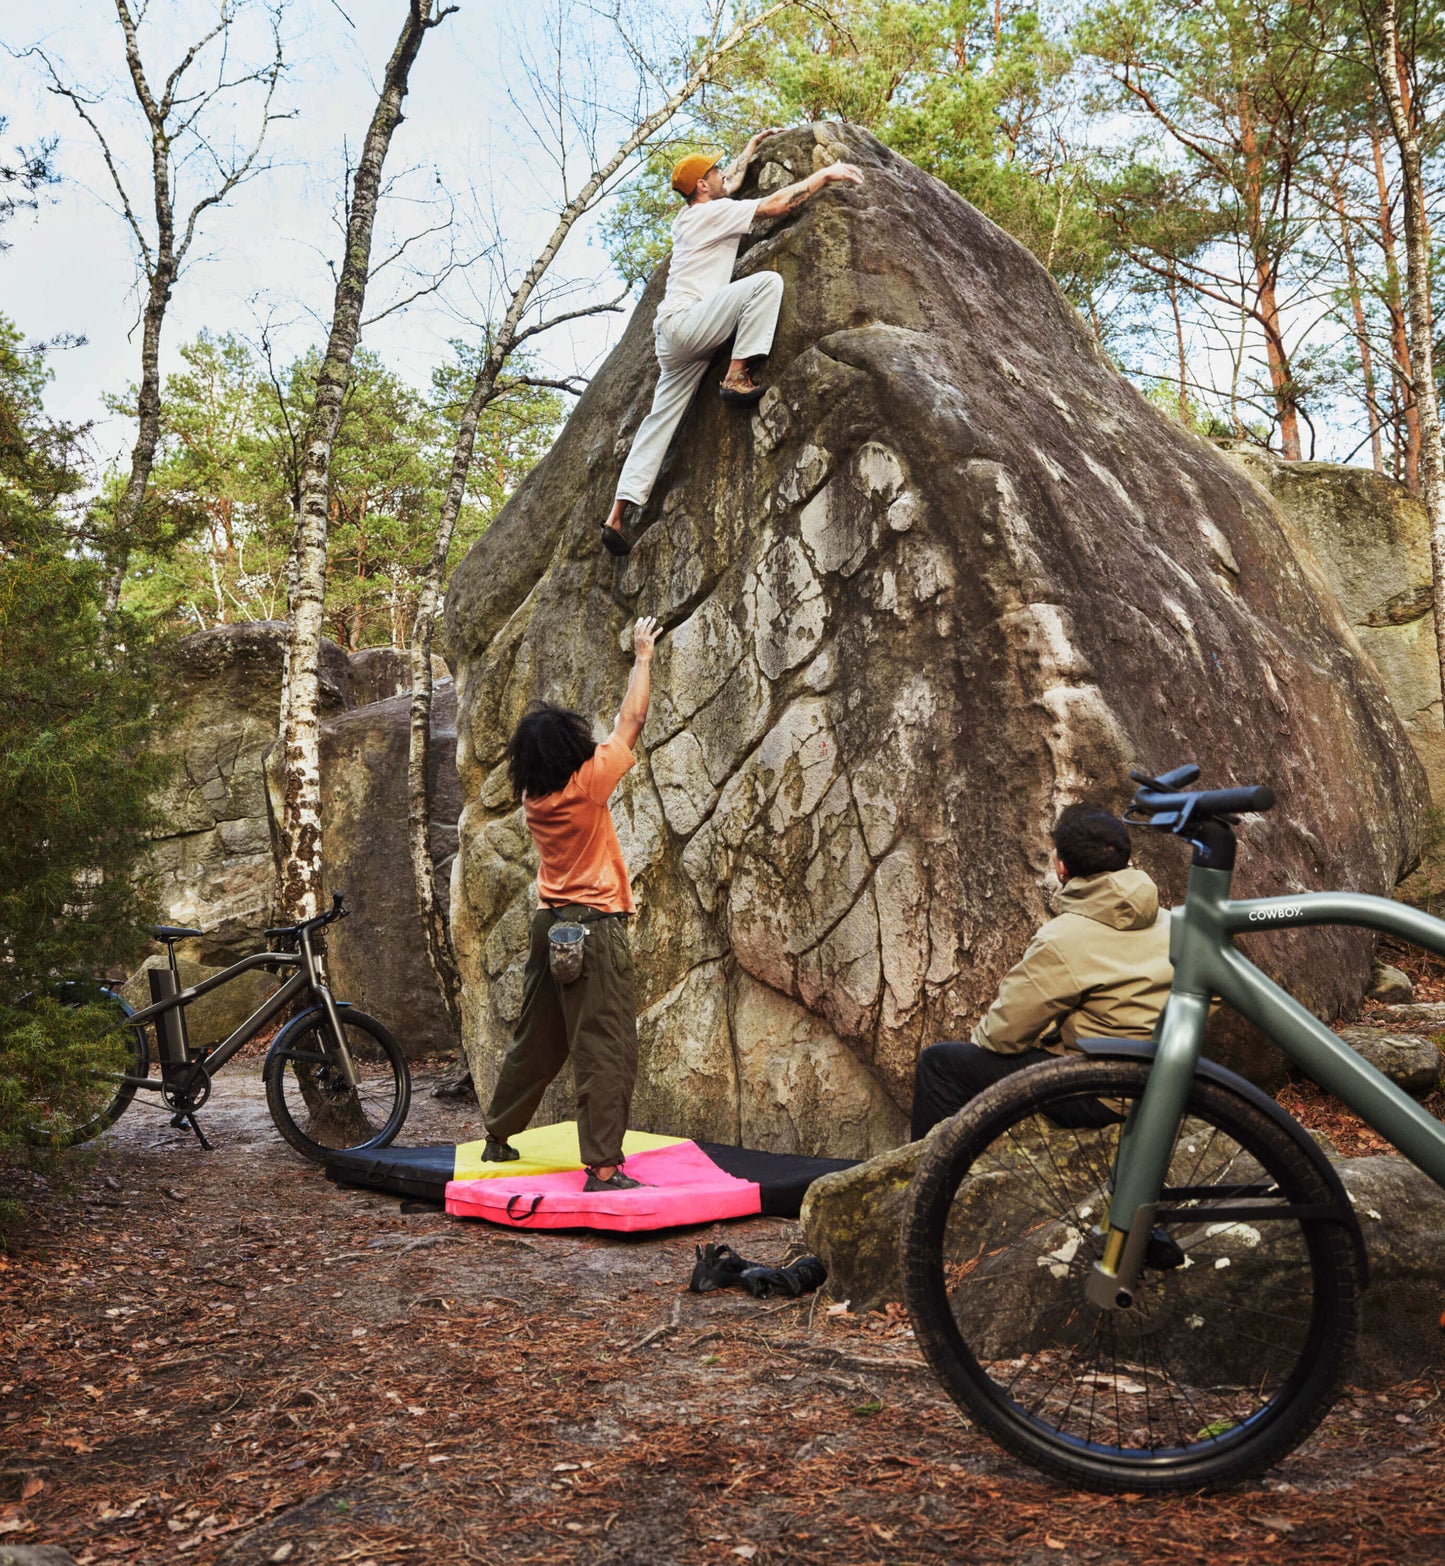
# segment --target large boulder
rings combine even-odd
[[[625,564],[601,551],[596,531],[656,379],[651,332],[662,272],[551,450],[452,576],[444,628],[459,687],[458,758],[464,796],[452,926],[465,981],[464,1044],[485,1093],[517,1016],[534,861],[521,815],[505,786],[504,743],[529,698],[561,700],[610,725],[631,663],[627,625],[638,612],[663,618],[642,758],[613,803],[642,910],[634,933],[642,1027],[638,1123],[774,1147],[864,1156],[899,1142],[918,1048],[970,1027],[1049,909],[1048,829],[1061,805],[1084,796],[1122,805],[1128,769],[1199,761],[1209,783],[1272,782],[1281,804],[1244,828],[1240,889],[1289,891],[1325,884],[1384,893],[1417,857],[1426,780],[1374,671],[1316,570],[1298,561],[1269,498],[1227,459],[1153,410],[1114,369],[1042,266],[967,203],[858,129],[817,125],[770,139],[746,189],[769,189],[842,155],[864,167],[864,188],[827,190],[791,220],[760,226],[738,270],[776,269],[787,284],[766,397],[751,418],[719,403],[710,377],[685,420]],[[1329,1017],[1356,1003],[1371,973],[1369,937],[1334,929],[1249,943],[1313,1010]],[[1182,893],[1187,856],[1178,841],[1140,834],[1139,858],[1173,900]],[[560,1087],[543,1112],[566,1113]]]
[[[340,713],[322,724],[321,743],[326,891],[343,890],[352,916],[332,931],[328,946],[329,975],[336,994],[371,1013],[389,1027],[410,1056],[456,1051],[457,1036],[424,951],[409,848],[407,770],[410,726],[410,695],[405,694]],[[456,688],[449,677],[434,686],[430,770],[432,860],[442,898],[446,898],[455,851],[460,798],[455,763]]]
[[[1288,462],[1255,447],[1231,446],[1228,454],[1260,483],[1313,551],[1354,632],[1375,663],[1393,705],[1425,767],[1434,799],[1445,802],[1445,738],[1433,601],[1428,512],[1422,501],[1397,481],[1364,468],[1319,462]]]
[[[184,638],[174,651],[175,707],[171,730],[180,764],[160,803],[164,826],[152,849],[165,923],[205,929],[206,937],[181,947],[187,956],[206,964],[225,964],[258,947],[260,932],[270,921],[275,881],[263,757],[276,738],[286,630],[283,622],[249,622],[212,628]],[[351,670],[345,652],[326,640],[321,653],[321,710],[326,716],[351,704]]]

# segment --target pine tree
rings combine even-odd
[[[40,401],[47,374],[41,354],[25,351],[17,328],[0,316],[0,725],[5,735],[0,757],[0,1148],[17,1145],[38,1101],[77,1108],[114,1092],[94,1075],[97,1062],[114,1066],[118,1043],[109,1009],[69,1008],[53,999],[67,980],[98,975],[136,953],[150,909],[148,886],[136,872],[154,822],[152,798],[166,774],[166,762],[145,748],[157,711],[149,645],[139,623],[122,620],[103,633],[104,567],[93,551],[88,553],[68,506],[81,484],[78,431],[47,421]]]

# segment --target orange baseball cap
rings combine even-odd
[[[702,178],[722,161],[722,154],[694,153],[684,157],[676,163],[672,171],[671,182],[673,190],[685,196],[691,196]]]

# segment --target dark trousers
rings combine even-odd
[[[974,1096],[1016,1071],[1033,1064],[1059,1058],[1048,1051],[1034,1047],[1015,1054],[1002,1054],[969,1042],[944,1041],[923,1049],[916,1068],[910,1135],[912,1140],[922,1140],[935,1125],[959,1112]]]
[[[1032,1047],[1015,1054],[1001,1054],[969,1042],[944,1041],[923,1050],[916,1069],[910,1136],[912,1141],[920,1140],[942,1121],[959,1112],[978,1094],[1010,1075],[1029,1066],[1060,1059],[1057,1053]],[[1107,1103],[1093,1098],[1076,1098],[1058,1105],[1046,1116],[1053,1124],[1066,1129],[1097,1129],[1117,1123],[1124,1117]]]
[[[521,1014],[484,1121],[488,1133],[505,1140],[528,1126],[547,1088],[571,1056],[576,1089],[579,1142],[582,1162],[593,1167],[619,1163],[638,1063],[632,963],[625,920],[610,917],[589,923],[581,973],[571,984],[557,985],[548,966],[548,932],[557,918],[576,920],[593,910],[570,906],[558,909],[539,908],[531,923]]]

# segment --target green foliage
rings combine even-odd
[[[845,0],[827,9],[786,12],[729,59],[695,117],[701,140],[659,148],[625,193],[604,231],[615,265],[629,282],[642,282],[670,248],[669,226],[678,202],[668,189],[667,173],[676,157],[696,145],[737,147],[757,127],[843,119],[872,130],[884,143],[939,178],[1030,248],[1085,310],[1116,269],[1119,258],[1111,227],[1097,212],[1089,179],[1098,155],[1067,140],[1073,59],[1067,37],[1033,6],[978,0]]]
[[[16,1007],[0,1008],[0,1149],[21,1145],[21,1126],[42,1134],[52,1128],[62,1141],[65,1129],[90,1118],[114,1095],[114,1085],[97,1078],[97,1073],[125,1071],[130,1063],[132,1046],[127,1030],[117,1027],[116,1007],[102,1003],[73,1006],[50,994]]]
[[[0,756],[0,1147],[15,1140],[17,1106],[54,1072],[58,1092],[94,1093],[85,1062],[94,1059],[95,1021],[33,1004],[65,976],[99,972],[134,955],[150,906],[146,881],[136,873],[155,819],[151,801],[169,766],[145,748],[157,715],[151,645],[142,625],[132,617],[102,624],[102,565],[79,545],[77,522],[66,505],[82,482],[76,463],[77,433],[45,420],[40,399],[47,376],[41,356],[26,352],[15,327],[0,317],[0,712],[6,741]]]
[[[300,478],[300,438],[311,410],[318,357],[313,351],[280,370],[263,363],[240,338],[203,335],[179,350],[186,368],[167,380],[163,402],[161,451],[151,482],[157,500],[201,519],[193,535],[134,553],[125,592],[126,604],[184,629],[285,615],[285,573]],[[456,359],[435,373],[430,398],[403,381],[365,349],[357,353],[332,456],[326,633],[348,648],[407,644],[421,579],[429,561],[455,434],[455,420],[475,368],[458,343]],[[524,473],[549,445],[562,414],[555,392],[517,385],[486,411],[479,431],[467,495],[453,542],[454,559],[474,542]],[[122,412],[133,406],[133,394],[110,404]]]

